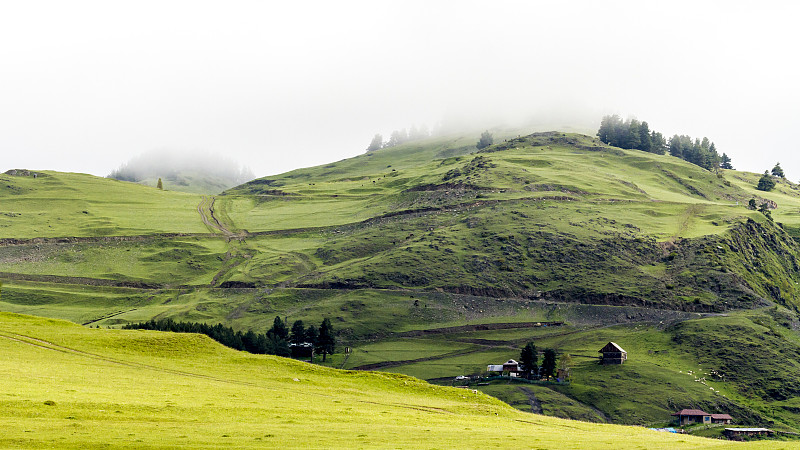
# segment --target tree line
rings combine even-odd
[[[720,168],[725,169],[733,169],[732,161],[725,153],[719,154],[714,143],[706,137],[693,139],[689,136],[676,134],[667,140],[662,133],[650,129],[646,121],[640,121],[632,118],[624,121],[617,115],[603,116],[597,135],[602,142],[617,147],[627,149],[636,149],[662,155],[668,152],[672,156],[680,158],[711,171],[715,171]]]
[[[251,330],[246,332],[236,331],[219,323],[215,325],[197,322],[179,322],[169,318],[155,320],[125,325],[122,329],[139,329],[185,333],[196,333],[203,334],[226,346],[237,350],[260,354],[268,354],[286,357],[291,357],[290,343],[298,345],[305,343],[312,344],[315,354],[322,354],[324,362],[328,354],[333,354],[336,347],[334,330],[329,319],[325,318],[318,328],[313,325],[305,326],[302,320],[295,321],[290,330],[285,322],[276,316],[270,329],[265,333],[257,333]]]

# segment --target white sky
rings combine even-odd
[[[794,135],[800,122],[800,91],[797,87],[800,2],[784,1],[737,2],[551,1],[487,2],[463,1],[216,1],[70,1],[0,0],[0,168],[54,169],[104,175],[139,153],[162,149],[217,152],[249,166],[258,177],[362,154],[373,134],[424,123],[431,126],[448,116],[468,117],[489,128],[501,118],[520,121],[536,113],[569,112],[578,124],[612,113],[640,118],[666,135],[708,136],[741,170],[764,171],[779,161],[791,180],[800,177],[799,139]]]

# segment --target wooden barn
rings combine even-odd
[[[621,364],[627,360],[627,352],[623,349],[617,344],[613,342],[610,342],[598,351],[602,354],[601,364],[605,365],[610,364]]]

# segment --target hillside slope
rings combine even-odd
[[[297,237],[293,253],[260,253],[229,275],[232,281],[266,286],[277,275],[281,283],[304,287],[440,289],[454,293],[580,301],[586,303],[651,305],[676,309],[713,311],[776,302],[796,308],[799,246],[786,233],[759,213],[745,208],[751,198],[764,203],[766,195],[741,182],[733,183],[727,177],[742,177],[736,172],[717,175],[676,158],[613,148],[585,136],[556,133],[539,133],[493,146],[476,155],[429,159],[444,152],[438,147],[408,147],[397,151],[401,165],[385,164],[396,149],[387,149],[326,166],[253,181],[229,191],[218,201],[228,221],[253,235],[254,248],[270,247],[276,235]],[[780,205],[773,215],[787,227],[796,225],[800,196],[792,184],[779,188]],[[299,261],[288,279],[272,272],[277,258]],[[755,255],[782,255],[766,264],[751,264]]]

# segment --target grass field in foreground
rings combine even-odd
[[[246,448],[250,447],[317,448],[391,447],[414,448],[478,448],[499,440],[514,447],[561,448],[715,448],[740,446],[730,442],[659,433],[640,428],[570,421],[522,413],[482,393],[434,386],[402,375],[337,371],[274,357],[250,355],[226,349],[201,336],[139,331],[91,330],[65,322],[4,313],[0,317],[0,448],[57,448],[117,447]],[[761,448],[787,448],[787,444],[773,442],[750,445]]]

